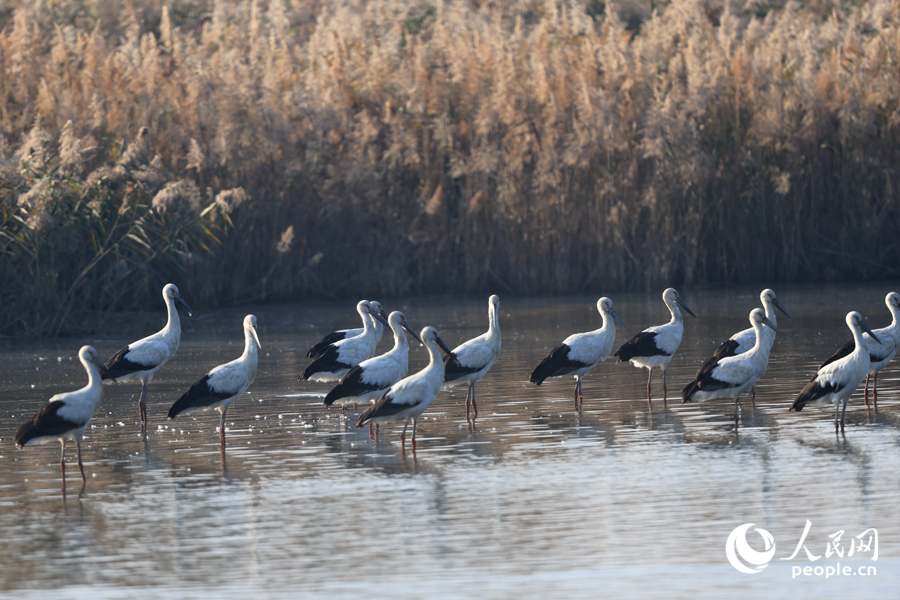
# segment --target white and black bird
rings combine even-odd
[[[605,361],[609,356],[615,341],[616,331],[614,319],[627,331],[626,326],[614,309],[612,301],[605,296],[597,300],[597,308],[602,318],[603,324],[601,328],[593,331],[571,335],[551,351],[547,357],[532,371],[530,378],[531,383],[541,385],[546,378],[574,373],[576,384],[574,393],[576,410],[580,410],[582,401],[581,385],[583,376],[593,369],[600,361]]]
[[[88,385],[78,390],[55,395],[41,407],[35,417],[24,423],[18,428],[14,437],[15,444],[20,448],[30,443],[44,443],[58,440],[62,445],[60,463],[64,489],[65,485],[65,466],[64,459],[66,440],[70,439],[75,441],[77,449],[77,463],[86,484],[86,480],[82,462],[80,446],[81,438],[102,397],[102,385],[101,374],[105,369],[95,349],[90,346],[83,346],[79,351],[78,356],[88,375]]]
[[[884,369],[897,353],[900,346],[900,294],[891,291],[885,298],[885,303],[892,314],[892,321],[889,326],[874,330],[880,342],[874,340],[866,333],[862,334],[866,340],[870,358],[870,369],[866,376],[864,395],[866,407],[868,404],[868,391],[869,379],[873,377],[873,399],[877,409],[877,377],[879,372]],[[855,349],[855,341],[851,340],[847,343],[822,364],[820,368],[848,355]]]
[[[408,368],[409,348],[405,330],[420,343],[422,342],[418,335],[412,330],[401,312],[395,311],[388,316],[388,322],[394,336],[394,346],[390,351],[382,355],[368,359],[353,367],[341,378],[340,383],[327,394],[324,400],[326,406],[337,404],[343,406],[350,404],[363,403],[377,400],[387,389],[407,375]]]
[[[368,314],[361,315],[364,327],[352,329],[345,329],[332,332],[323,337],[320,341],[311,347],[305,355],[306,358],[314,359],[321,355],[329,346],[339,341],[357,336],[363,333],[367,320],[370,318]],[[381,341],[383,334],[384,326],[380,320],[374,320],[376,346]],[[385,318],[388,318],[381,304],[376,301],[368,301],[373,310]]]
[[[755,343],[751,348],[737,355],[718,357],[714,355],[703,364],[694,380],[685,387],[682,392],[683,403],[693,401],[701,402],[721,398],[729,398],[734,400],[735,406],[734,418],[737,427],[739,396],[751,389],[765,372],[767,367],[771,346],[768,342],[766,329],[770,329],[774,335],[785,337],[759,307],[750,312],[750,322],[755,332]]]
[[[356,426],[360,428],[371,422],[376,424],[405,420],[401,441],[402,452],[405,453],[405,436],[410,419],[413,421],[412,450],[416,451],[416,443],[415,439],[417,419],[432,403],[440,391],[444,380],[444,366],[438,347],[449,353],[449,349],[441,339],[436,329],[430,326],[423,329],[420,336],[429,353],[430,361],[424,369],[392,385],[376,402],[360,415]]]
[[[736,333],[720,345],[713,354],[716,359],[741,354],[753,348],[756,342],[756,330],[752,327]],[[765,289],[760,293],[760,297],[766,317],[777,327],[776,308],[782,312],[790,321],[792,318],[778,300],[773,290]],[[766,342],[770,351],[774,341],[776,333],[772,328],[763,328]],[[755,397],[755,386],[750,388],[751,398]]]
[[[365,320],[365,327],[360,335],[338,341],[326,347],[307,367],[299,377],[300,380],[319,381],[325,382],[338,381],[353,367],[373,356],[377,345],[375,322],[381,320],[383,324],[387,324],[387,320],[380,314],[376,310],[369,301],[363,300],[357,304],[357,310]]]
[[[618,358],[618,362],[630,362],[635,367],[648,369],[649,373],[647,385],[648,403],[651,403],[651,392],[652,370],[656,366],[662,370],[664,378],[664,403],[667,398],[666,371],[672,357],[680,345],[683,333],[683,319],[679,306],[696,319],[695,314],[688,308],[674,288],[668,288],[663,292],[662,297],[671,314],[671,320],[666,324],[647,328],[620,347],[614,355]]]
[[[116,381],[137,379],[141,381],[142,386],[139,404],[142,431],[146,429],[147,415],[146,401],[148,385],[156,373],[176,352],[179,346],[181,337],[181,324],[177,309],[176,302],[185,307],[189,315],[193,316],[191,309],[185,302],[176,286],[170,283],[163,287],[162,294],[168,310],[168,320],[164,328],[158,332],[128,345],[120,350],[105,363],[106,371],[103,375],[103,379]]]
[[[257,332],[257,317],[251,314],[243,318],[244,350],[240,357],[232,361],[215,367],[190,387],[171,407],[168,412],[168,418],[173,419],[180,415],[188,415],[205,410],[218,410],[221,416],[220,427],[221,450],[223,457],[225,452],[225,427],[226,411],[254,381],[258,367],[258,349],[261,348]]]
[[[849,397],[869,371],[871,364],[866,338],[863,337],[863,331],[868,332],[871,339],[880,344],[880,338],[868,327],[859,312],[853,311],[848,313],[845,320],[853,335],[855,346],[854,350],[846,356],[820,367],[803,389],[789,410],[799,412],[809,403],[819,405],[829,402],[834,403],[836,409],[835,418],[835,429],[844,429],[844,416]]]
[[[468,420],[470,402],[474,412],[474,417],[477,417],[477,406],[475,402],[475,384],[484,377],[499,357],[501,349],[501,337],[499,325],[499,298],[496,294],[489,297],[489,327],[487,332],[458,346],[449,354],[444,357],[444,383],[441,389],[447,389],[460,385],[468,385],[468,390],[466,400],[466,415]]]

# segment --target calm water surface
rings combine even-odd
[[[16,597],[84,597],[101,598],[256,597],[616,597],[640,592],[644,597],[897,598],[900,591],[900,387],[896,361],[881,374],[878,412],[865,408],[859,391],[848,408],[846,435],[834,434],[832,409],[812,407],[797,415],[787,409],[817,364],[850,337],[842,319],[849,309],[860,310],[874,329],[890,322],[883,295],[899,285],[826,289],[787,286],[775,290],[794,320],[778,317],[787,340],[778,339],[754,405],[744,400],[737,434],[728,401],[680,405],[680,390],[719,342],[748,325],[747,314],[759,304],[758,289],[681,291],[699,319],[687,318],[685,338],[670,366],[668,407],[663,405],[661,378],[655,377],[652,409],[645,400],[646,371],[607,360],[584,379],[584,412],[573,411],[573,378],[556,378],[539,387],[528,384],[529,371],[566,335],[600,327],[594,297],[501,301],[502,356],[478,389],[479,417],[473,428],[465,420],[465,388],[442,393],[419,422],[417,455],[400,455],[398,426],[383,427],[377,441],[355,427],[356,411],[343,415],[320,404],[330,386],[297,381],[307,348],[329,330],[357,325],[353,302],[259,308],[260,362],[256,383],[229,411],[227,467],[220,462],[216,412],[166,422],[166,409],[199,375],[242,352],[241,311],[183,318],[185,330],[179,352],[150,385],[148,436],[139,435],[138,384],[109,385],[82,445],[88,482],[83,492],[70,448],[66,496],[62,494],[57,444],[14,450],[13,433],[51,395],[83,386],[86,377],[75,355],[81,344],[93,343],[103,357],[163,324],[163,311],[140,316],[141,325],[130,332],[102,331],[95,338],[0,343],[0,532],[7,548],[0,556],[1,593]],[[384,303],[387,310],[401,309],[415,328],[434,325],[451,348],[487,328],[487,297],[462,300],[409,299]],[[777,544],[774,559],[761,574],[740,574],[725,559],[725,538],[743,522],[769,531]],[[617,333],[617,346],[642,329],[669,318],[658,294],[621,294],[612,299],[630,331]],[[835,566],[874,566],[873,576],[792,577],[792,567]],[[878,561],[862,550],[848,557],[850,539],[872,527],[878,532]],[[804,545],[820,559],[812,562],[803,551],[790,561],[808,519],[811,525]],[[824,556],[831,535],[840,531],[842,556]],[[411,353],[411,371],[423,367],[428,354],[416,344]],[[747,541],[762,552],[762,538],[751,530]],[[392,344],[386,335],[379,352]]]

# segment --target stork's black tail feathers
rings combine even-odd
[[[15,444],[20,448],[35,438],[64,434],[76,426],[73,422],[65,420],[57,414],[59,409],[66,405],[61,401],[55,401],[44,404],[33,418],[19,426],[14,437]]]
[[[327,349],[331,345],[345,338],[344,332],[332,332],[324,337],[309,349],[305,356],[306,358],[315,359],[320,357]]]
[[[561,344],[552,350],[549,354],[532,372],[530,378],[531,384],[540,385],[546,378],[565,375],[581,368],[589,366],[569,358],[570,347],[565,344]]]
[[[681,393],[683,403],[690,402],[694,394],[700,390],[700,384],[698,380],[694,380],[684,387]]]
[[[807,403],[814,402],[827,394],[839,391],[842,387],[831,382],[821,385],[816,379],[815,375],[804,387],[792,405],[790,411],[801,412]]]

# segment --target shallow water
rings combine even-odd
[[[900,434],[900,383],[895,362],[881,373],[877,412],[862,405],[861,390],[850,401],[845,435],[835,435],[831,407],[809,407],[799,414],[786,410],[817,364],[850,337],[842,318],[849,309],[860,310],[874,329],[890,322],[883,295],[899,285],[827,288],[784,286],[775,290],[794,320],[778,317],[787,340],[778,339],[754,404],[744,400],[737,433],[728,401],[682,405],[678,394],[704,359],[731,333],[747,327],[747,313],[759,304],[757,288],[682,292],[698,319],[687,317],[685,339],[668,372],[670,402],[663,406],[661,378],[655,375],[652,408],[646,401],[646,371],[607,360],[584,379],[584,411],[573,411],[573,378],[556,378],[537,388],[527,383],[530,370],[569,333],[600,327],[595,298],[501,299],[502,357],[478,387],[479,418],[473,428],[465,420],[464,388],[442,393],[419,422],[417,454],[400,455],[399,426],[383,426],[377,441],[355,426],[356,411],[343,415],[320,404],[330,385],[296,381],[308,347],[331,329],[356,326],[353,302],[265,308],[257,312],[262,347],[258,380],[228,412],[227,467],[220,462],[216,412],[166,422],[167,407],[207,369],[241,354],[241,311],[183,319],[185,330],[179,352],[150,385],[148,436],[139,435],[136,383],[109,386],[82,444],[88,482],[83,491],[71,447],[65,498],[62,494],[57,444],[14,450],[14,429],[53,394],[83,386],[84,374],[74,355],[82,343],[93,343],[103,357],[161,325],[162,316],[142,315],[148,330],[38,343],[0,342],[0,529],[7,549],[0,558],[3,590],[16,596],[111,597],[311,597],[589,597],[634,594],[660,598],[785,597],[895,598],[900,587]],[[384,303],[387,310],[401,309],[415,328],[433,324],[451,347],[487,329],[487,298],[463,300],[409,299]],[[777,546],[773,561],[759,574],[740,573],[727,562],[724,545],[732,529],[747,522],[771,532]],[[617,345],[647,326],[669,318],[658,294],[621,294],[612,299],[630,331],[617,333]],[[835,566],[876,567],[874,576],[793,576],[792,568]],[[862,550],[848,557],[850,539],[870,528],[878,530],[878,560]],[[789,561],[808,519],[812,523],[805,544],[820,559],[812,562],[803,551]],[[830,535],[842,530],[842,556],[824,556]],[[423,367],[428,354],[418,346],[411,353],[411,371]],[[753,549],[763,550],[761,537],[751,531],[747,538]]]

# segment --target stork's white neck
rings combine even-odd
[[[764,300],[763,305],[766,316],[771,322],[777,326],[777,322],[776,313],[773,303],[768,300]]]
[[[500,339],[499,316],[499,306],[495,306],[493,303],[489,303],[489,322],[488,337]]]
[[[245,347],[240,360],[245,360],[249,359],[254,361],[254,362],[258,360],[258,347],[256,343],[256,340],[251,329],[249,328],[244,328],[245,338]]]
[[[673,324],[678,323],[682,323],[683,319],[682,314],[679,307],[674,301],[670,301],[666,298],[665,302],[667,306],[670,311],[671,315],[670,323]]]
[[[441,370],[440,380],[443,381],[444,364],[440,354],[440,351],[434,339],[426,339],[425,345],[429,353],[430,361],[424,370],[429,372],[433,370]]]
[[[854,323],[850,328],[854,338],[855,348],[852,354],[857,356],[863,354],[864,351],[867,359],[868,359],[868,346],[864,336],[860,327]]]
[[[755,333],[755,345],[746,353],[752,355],[762,351],[768,353],[771,347],[771,344],[767,343],[766,336],[768,330],[774,338],[775,332],[769,328],[765,327],[761,321],[751,320],[751,324]]]
[[[392,353],[397,351],[408,350],[408,342],[406,334],[401,324],[396,324],[392,322],[389,322],[394,336],[394,345],[391,351]]]
[[[102,390],[102,380],[97,366],[92,362],[87,360],[80,356],[79,358],[86,371],[88,376],[88,384],[82,389],[87,391],[88,390],[95,391]],[[98,393],[97,398],[97,402],[99,403],[100,396]]]
[[[614,328],[615,325],[609,312],[601,309],[598,312],[600,313],[602,320],[602,327],[595,331],[599,332],[598,333],[606,331],[610,327]]]
[[[176,348],[180,339],[181,329],[180,319],[174,299],[168,296],[164,296],[167,307],[168,317],[167,323],[161,333],[167,337],[174,335],[176,339]]]
[[[898,329],[898,323],[900,323],[900,310],[891,303],[887,303],[890,311],[892,315],[892,321],[889,327],[894,333],[896,337],[899,332]]]
[[[358,312],[362,318],[364,327],[363,335],[373,336],[378,334],[376,325],[380,324],[373,315],[363,308]]]

